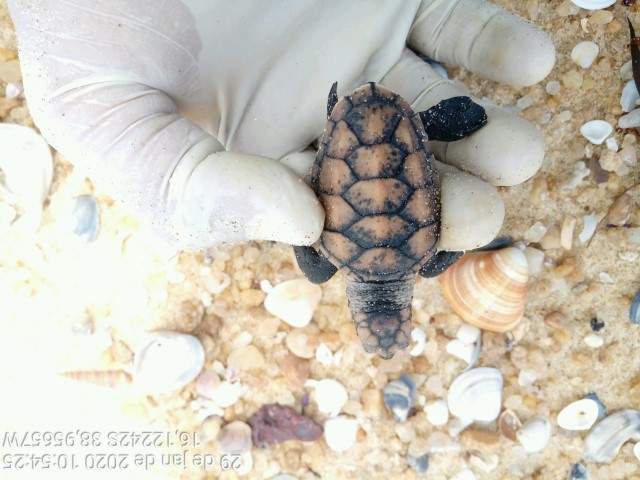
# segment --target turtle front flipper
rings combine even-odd
[[[439,251],[426,262],[421,268],[418,273],[425,278],[430,278],[438,276],[441,274],[456,262],[465,253],[461,251]]]
[[[429,140],[443,141],[447,142],[459,140],[472,134],[487,123],[487,116],[484,108],[471,100],[468,96],[459,96],[450,98],[442,101],[425,111],[419,113]]]
[[[299,267],[303,272],[309,281],[316,284],[320,284],[329,280],[338,270],[334,265],[311,246],[293,246],[294,253]]]

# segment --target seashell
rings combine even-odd
[[[456,338],[466,345],[475,344],[481,336],[481,332],[479,328],[473,325],[464,324],[459,327],[456,333]]]
[[[498,421],[498,427],[503,436],[513,441],[517,441],[517,437],[516,435],[518,431],[522,426],[522,424],[519,418],[516,413],[509,409],[505,409],[500,415]]]
[[[590,67],[593,63],[597,56],[599,52],[599,48],[597,44],[591,41],[584,41],[579,43],[572,49],[571,54],[571,60],[579,66],[586,69]]]
[[[73,232],[88,243],[94,241],[98,234],[100,221],[99,216],[99,210],[98,205],[93,195],[80,195],[73,199],[71,210],[71,224]]]
[[[197,394],[214,402],[214,404],[221,408],[226,408],[236,403],[240,397],[241,391],[241,384],[237,382],[233,383],[228,381],[221,382],[219,376],[212,370],[204,370],[197,376],[195,388]]]
[[[320,363],[326,366],[333,364],[333,353],[325,343],[321,343],[316,350],[315,355],[316,360]]]
[[[334,452],[343,452],[352,447],[356,440],[356,438],[359,427],[357,420],[342,415],[328,419],[324,424],[324,436],[327,444]]]
[[[453,339],[446,343],[446,352],[461,359],[468,364],[470,364],[474,354],[475,348],[474,344],[465,344],[457,339]]]
[[[286,383],[289,388],[294,391],[297,391],[302,389],[309,377],[310,369],[309,361],[292,354],[288,353],[283,359],[280,364],[280,367]]]
[[[583,228],[581,232],[578,236],[578,238],[581,244],[585,244],[592,237],[595,232],[598,223],[597,218],[595,213],[591,213],[593,214],[583,216]]]
[[[383,389],[383,394],[384,402],[391,411],[397,421],[402,422],[406,420],[410,409],[411,409],[415,400],[416,392],[416,387],[414,382],[410,376],[405,374],[396,380],[389,382]]]
[[[611,414],[596,425],[585,438],[585,452],[583,456],[585,460],[603,463],[609,463],[614,459],[622,445],[627,441],[640,433],[640,410],[627,409]]]
[[[305,385],[314,387],[315,391],[315,398],[319,411],[330,415],[331,416],[336,416],[347,401],[348,399],[348,394],[346,389],[342,384],[335,380],[331,379],[324,379],[320,381],[308,380]]]
[[[585,398],[571,403],[562,409],[557,416],[556,422],[562,429],[575,431],[590,429],[597,420],[599,410],[598,405],[593,399]]]
[[[424,411],[427,415],[427,419],[432,425],[437,426],[443,425],[447,423],[449,419],[449,411],[446,402],[443,400],[439,399],[427,403],[424,407]]]
[[[318,325],[314,323],[310,323],[307,327],[292,330],[287,335],[285,341],[287,348],[294,354],[302,358],[309,359],[314,358],[315,352],[320,343],[320,331]]]
[[[31,230],[37,229],[40,224],[44,199],[47,198],[51,184],[53,171],[53,162],[50,148],[42,136],[31,128],[19,125],[6,123],[0,123],[0,145],[2,145],[2,155],[0,155],[0,169],[3,173],[4,179],[4,186],[12,197],[6,199],[12,204],[20,207],[21,214],[14,222],[14,226]]]
[[[261,448],[269,445],[275,445],[290,440],[294,439],[302,441],[314,441],[322,437],[323,429],[311,419],[303,415],[298,414],[293,408],[276,404],[263,405],[258,411],[257,411],[249,417],[247,421],[252,429],[252,434],[253,444],[257,447]]]
[[[638,291],[631,303],[630,310],[630,320],[632,324],[640,324],[640,291]]]
[[[589,10],[597,10],[601,9],[606,8],[614,4],[617,0],[571,0],[571,2],[580,7]]]
[[[277,285],[269,291],[264,301],[264,306],[268,312],[282,320],[286,323],[295,328],[305,327],[309,324],[318,305],[322,296],[322,290],[318,285],[314,284],[303,278],[286,281]]]
[[[568,474],[567,480],[589,480],[589,476],[587,470],[585,466],[579,463],[572,464],[572,466]]]
[[[467,254],[441,275],[441,290],[444,297],[452,308],[465,322],[483,329],[499,332],[504,332],[514,327],[523,317],[528,275],[528,266],[525,254],[514,246],[500,250]]]
[[[202,441],[207,442],[216,439],[220,433],[221,427],[223,420],[220,416],[214,415],[208,415],[202,422],[200,426],[200,433]]]
[[[531,453],[538,452],[544,449],[547,445],[549,441],[551,432],[551,424],[547,419],[541,418],[535,418],[525,423],[517,432],[516,437],[526,452]]]
[[[239,421],[233,421],[222,428],[217,437],[221,451],[228,454],[240,454],[251,450],[252,446],[252,431],[250,426],[243,422]]]
[[[105,370],[101,371],[69,371],[60,373],[61,376],[82,383],[86,383],[111,388],[119,388],[130,385],[132,380],[130,374],[123,370]]]
[[[191,335],[169,331],[155,331],[145,335],[136,350],[134,358],[134,382],[137,387],[149,394],[158,394],[169,393],[183,387],[196,378],[202,369],[205,361],[205,354],[203,346],[197,338]]]
[[[503,384],[503,377],[498,369],[487,367],[481,367],[467,370],[454,379],[448,391],[447,402],[451,414],[466,420],[489,422],[495,420],[500,413]]]
[[[609,123],[603,120],[593,120],[585,123],[580,127],[580,133],[590,142],[597,145],[602,144],[607,137],[613,132],[613,126]]]
[[[598,406],[598,415],[596,419],[601,420],[606,417],[606,408],[599,398],[596,394],[592,392],[586,395],[585,398],[593,400]]]
[[[634,454],[639,461],[640,459],[640,442],[635,444],[633,450]]]

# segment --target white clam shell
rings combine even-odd
[[[608,416],[594,427],[585,438],[585,451],[584,456],[585,460],[603,463],[609,463],[614,459],[622,445],[636,435],[640,434],[640,411],[629,409],[616,412]]]
[[[426,413],[427,419],[432,425],[437,426],[443,425],[447,423],[449,419],[449,413],[447,405],[443,400],[439,399],[427,403],[424,407],[424,412]]]
[[[596,10],[606,8],[614,4],[617,0],[571,0],[574,4],[582,8],[589,10]]]
[[[597,402],[589,398],[585,398],[571,403],[562,409],[557,416],[557,422],[560,427],[567,430],[589,430],[598,419],[599,408]]]
[[[4,186],[12,196],[10,203],[20,206],[24,213],[13,223],[19,227],[34,230],[39,226],[41,218],[43,201],[47,198],[52,178],[53,165],[51,151],[44,138],[31,128],[14,124],[0,123],[0,145],[2,145],[2,155],[0,155],[0,168],[4,175]]]
[[[264,305],[268,312],[284,321],[291,326],[297,328],[305,327],[310,323],[316,308],[321,300],[322,292],[321,288],[305,279],[301,278],[283,282],[271,289],[265,298]]]
[[[613,132],[613,126],[609,123],[603,120],[592,120],[587,122],[580,127],[580,133],[590,142],[597,145],[602,144],[607,137]]]
[[[319,411],[330,415],[331,416],[336,416],[347,401],[348,399],[348,394],[346,389],[342,384],[335,380],[331,379],[325,379],[316,382],[311,380],[307,381],[307,385],[313,386],[315,389],[315,398]]]
[[[495,368],[481,367],[465,371],[454,380],[449,388],[447,401],[450,412],[457,417],[470,420],[487,422],[495,420],[500,412],[502,400],[503,378],[501,372]]]
[[[597,44],[591,41],[584,41],[579,43],[572,49],[571,54],[571,60],[578,65],[583,68],[587,68],[591,66],[593,62],[596,58],[599,52],[599,48]]]
[[[145,335],[136,350],[134,361],[134,382],[136,387],[147,393],[154,394],[170,393],[183,387],[196,378],[202,369],[205,361],[205,354],[203,346],[197,338],[191,335],[168,331],[155,331]]]
[[[547,445],[549,441],[551,432],[551,426],[549,420],[542,418],[534,418],[526,423],[516,432],[516,436],[522,446],[526,452],[531,453],[537,452],[543,450]]]
[[[348,450],[355,443],[357,434],[359,427],[357,420],[346,416],[339,416],[328,419],[324,424],[324,436],[327,444],[334,452],[342,452]]]

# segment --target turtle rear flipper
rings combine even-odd
[[[312,247],[308,246],[293,246],[294,253],[299,267],[303,272],[309,281],[316,284],[326,283],[338,270],[333,264]]]
[[[429,140],[444,141],[448,142],[459,140],[472,134],[487,123],[487,116],[484,108],[471,100],[469,96],[459,96],[444,100],[427,110],[419,113]]]
[[[430,278],[438,276],[441,274],[456,262],[465,253],[461,251],[439,251],[422,266],[418,273],[425,278]]]

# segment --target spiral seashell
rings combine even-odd
[[[513,328],[523,317],[528,277],[528,266],[525,254],[514,246],[500,250],[467,254],[442,275],[440,283],[442,294],[454,311],[466,322],[483,329],[498,332],[504,332]]]
[[[488,422],[495,420],[500,413],[503,384],[503,378],[501,372],[494,368],[484,367],[470,369],[464,372],[455,379],[449,387],[447,401],[450,412],[454,415],[466,420]]]

